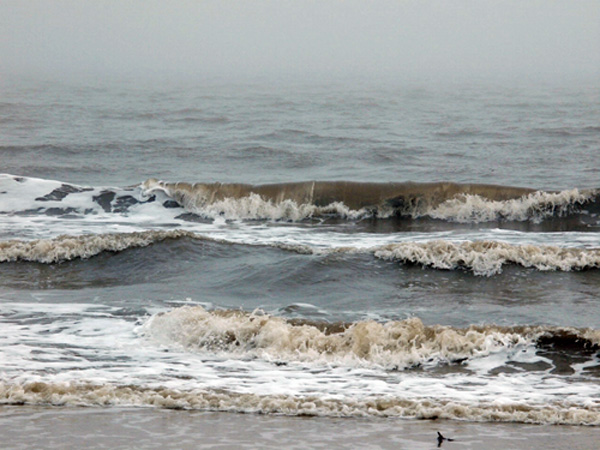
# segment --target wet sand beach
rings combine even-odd
[[[455,441],[444,441],[439,449],[477,449],[498,450],[521,449],[549,449],[594,450],[600,441],[600,428],[586,427],[492,423],[475,423],[439,420],[417,420],[301,417],[137,408],[60,408],[36,406],[2,406],[0,410],[0,437],[3,449],[79,449],[83,448],[104,449],[162,449],[166,448],[193,449],[219,448],[223,449],[246,448],[274,449],[343,448],[428,450],[438,448],[437,431]]]

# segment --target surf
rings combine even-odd
[[[391,370],[404,370],[416,367],[449,364],[468,365],[469,361],[480,359],[495,353],[531,346],[540,349],[559,348],[570,349],[573,358],[590,357],[600,350],[600,330],[565,328],[545,326],[519,326],[475,325],[465,328],[437,325],[427,326],[417,317],[399,321],[378,322],[371,320],[348,323],[334,323],[276,317],[260,310],[249,312],[237,310],[208,310],[200,306],[183,306],[152,316],[141,329],[141,333],[157,343],[199,353],[206,352],[243,358],[258,358],[270,361],[302,362],[316,364],[369,367],[373,366]]]
[[[19,239],[0,241],[0,263],[19,263],[30,262],[46,264],[55,264],[78,259],[87,260],[103,253],[121,253],[131,249],[153,246],[169,240],[186,240],[211,242],[220,245],[236,245],[277,249],[286,252],[324,257],[331,255],[351,255],[370,254],[376,258],[402,264],[414,264],[438,270],[466,270],[478,276],[498,275],[507,264],[540,271],[561,271],[565,272],[600,269],[600,248],[566,247],[551,245],[519,244],[491,240],[457,241],[442,239],[435,239],[424,241],[406,241],[370,246],[362,244],[338,246],[334,245],[322,246],[327,240],[327,235],[321,237],[314,243],[291,243],[274,240],[267,235],[261,240],[257,238],[244,242],[225,235],[214,236],[181,229],[166,230],[150,230],[126,233],[111,233],[72,235],[62,235],[54,238],[29,240]]]
[[[486,184],[462,184],[449,182],[427,183],[401,182],[377,183],[349,181],[311,181],[255,185],[236,183],[205,183],[167,182],[149,179],[137,185],[122,187],[98,186],[81,186],[54,180],[48,180],[0,174],[0,213],[7,216],[47,216],[61,218],[84,217],[133,217],[150,213],[166,218],[184,221],[207,220],[261,220],[295,222],[336,218],[347,221],[359,221],[367,219],[432,220],[440,222],[464,224],[526,222],[535,223],[563,219],[575,216],[580,218],[578,226],[597,224],[600,214],[599,189],[574,189],[559,191],[543,191],[527,188]],[[575,226],[571,222],[564,226]]]
[[[171,183],[150,179],[141,184],[142,195],[148,197],[157,192],[167,195],[187,210],[209,217],[223,216],[227,219],[267,219],[296,221],[317,216],[332,215],[353,219],[368,217],[388,218],[399,217],[418,219],[424,217],[462,223],[474,223],[494,221],[540,221],[550,217],[562,217],[575,213],[596,213],[598,190],[591,189],[585,190],[574,189],[557,192],[545,192],[527,188],[481,184],[461,184],[448,182],[430,183],[374,183],[343,181],[317,181],[255,185],[231,183]]]

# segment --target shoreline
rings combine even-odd
[[[568,448],[572,450],[591,450],[600,440],[600,427],[553,425],[530,425],[506,423],[480,423],[443,420],[426,420],[305,417],[143,408],[97,408],[34,406],[4,406],[0,407],[0,438],[5,449],[43,448],[47,449],[106,448],[112,449],[205,448],[358,448],[431,449],[438,448],[437,431],[456,440],[443,442],[440,448],[453,449],[482,449],[495,450],[545,448]]]

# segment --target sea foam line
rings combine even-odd
[[[289,415],[341,417],[394,417],[424,419],[449,419],[479,422],[510,422],[540,424],[583,425],[600,425],[600,408],[596,405],[583,405],[566,401],[548,402],[542,405],[513,402],[481,402],[471,403],[432,398],[422,399],[410,399],[386,396],[366,396],[361,398],[329,396],[267,395],[198,389],[186,390],[128,385],[82,383],[48,383],[40,381],[28,383],[0,382],[0,404],[20,404],[66,406],[151,406],[160,408]]]

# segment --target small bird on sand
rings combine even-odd
[[[439,431],[437,432],[438,436],[437,438],[438,442],[438,447],[441,447],[442,443],[446,440],[450,442],[454,441],[454,439],[444,437]]]

